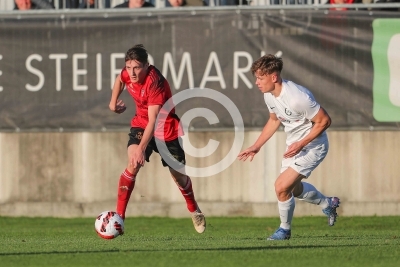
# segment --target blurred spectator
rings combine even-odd
[[[168,0],[166,3],[166,7],[174,7],[191,6],[206,6],[206,3],[202,0]]]
[[[67,9],[76,8],[110,8],[111,6],[111,1],[113,0],[55,0],[59,3],[58,7],[61,9],[65,8]],[[117,2],[117,4],[124,2],[125,1],[115,1],[113,2]],[[88,6],[89,3],[89,7]]]
[[[91,8],[95,8],[95,0],[83,0],[79,6],[79,8]],[[88,6],[89,3],[89,7]]]
[[[242,5],[249,5],[251,2],[251,0],[217,0],[215,1],[219,1],[219,5],[222,6],[233,5],[237,6]]]
[[[80,2],[80,0],[58,0],[59,6],[58,6],[60,9],[65,8],[69,9],[70,8],[79,8]],[[64,5],[65,3],[65,7]]]
[[[284,3],[286,3],[284,2],[288,0],[252,0],[250,1],[250,5],[255,6],[273,5],[277,5],[281,4],[281,1]],[[289,5],[289,2],[288,3]]]
[[[45,0],[15,0],[15,5],[14,10],[24,10],[43,9],[54,9],[54,7],[49,1]]]
[[[327,3],[331,0],[251,0],[250,3],[250,5],[318,5],[329,4]]]
[[[329,4],[330,2],[330,0],[250,0],[250,5],[256,6],[259,5],[320,5]]]
[[[223,6],[236,5],[234,6],[243,5],[247,5],[251,3],[253,1],[251,0],[202,0],[204,1],[206,6]],[[256,1],[258,0],[254,0]]]
[[[150,7],[154,7],[154,5],[150,3],[145,1],[146,0],[129,0],[125,2],[114,7],[117,8],[135,8]]]
[[[355,1],[353,0],[330,0],[330,4],[351,4]],[[332,10],[347,10],[347,8],[341,7],[339,8],[329,8]]]

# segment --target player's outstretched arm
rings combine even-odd
[[[270,113],[270,117],[268,121],[264,127],[260,135],[254,144],[240,153],[239,152],[238,159],[242,161],[246,161],[249,157],[251,162],[252,161],[254,157],[259,151],[264,144],[269,140],[278,129],[280,125],[280,122],[275,114],[276,113]]]
[[[120,75],[118,75],[115,80],[114,85],[112,91],[111,99],[109,105],[110,110],[118,114],[123,113],[126,109],[126,107],[123,101],[118,99],[123,90],[125,85],[121,80],[121,79]]]

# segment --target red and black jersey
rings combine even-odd
[[[121,80],[126,86],[127,90],[133,98],[136,105],[136,113],[131,122],[131,127],[139,127],[144,129],[148,123],[148,106],[155,105],[159,105],[162,107],[160,113],[166,114],[167,113],[166,109],[171,109],[163,105],[173,96],[168,82],[158,69],[153,66],[149,66],[147,74],[142,84],[138,83],[132,83],[126,68],[123,68],[121,72]],[[169,141],[176,139],[178,136],[182,135],[179,119],[175,112],[174,106],[166,117],[164,128],[162,130],[162,123],[158,122],[155,128],[154,136],[159,139]]]

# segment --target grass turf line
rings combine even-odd
[[[208,227],[204,234],[197,234],[193,228],[190,218],[178,219],[154,217],[127,218],[125,222],[125,234],[113,240],[104,240],[98,237],[94,230],[94,218],[61,219],[57,218],[22,218],[0,217],[0,226],[2,230],[0,234],[0,266],[86,266],[202,266],[277,266],[324,266],[349,266],[353,267],[380,266],[391,267],[400,266],[400,217],[339,217],[336,225],[329,228],[325,217],[294,217],[291,241],[266,241],[266,236],[273,233],[279,224],[279,218],[241,218],[213,217],[207,218]]]

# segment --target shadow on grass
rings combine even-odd
[[[135,252],[179,252],[202,251],[239,251],[268,250],[309,249],[322,248],[345,247],[354,247],[354,244],[344,244],[342,245],[324,245],[318,246],[314,245],[306,246],[294,246],[290,245],[284,246],[268,246],[246,247],[239,247],[205,248],[197,248],[175,249],[127,249],[119,250],[121,249],[104,250],[82,251],[77,250],[73,251],[60,251],[38,252],[11,253],[0,253],[0,256],[11,256],[36,255],[40,255],[63,254],[73,254],[77,253],[81,254],[104,253]],[[356,246],[360,247],[376,246],[375,244],[365,244]],[[386,245],[390,246],[392,244],[382,244],[379,246]]]

